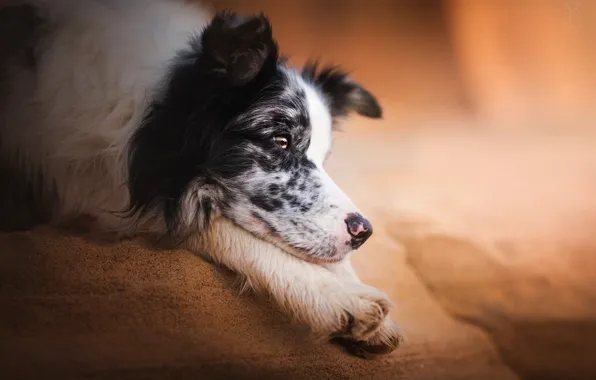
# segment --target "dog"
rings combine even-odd
[[[200,5],[179,0],[17,0],[2,12],[24,12],[30,25],[21,36],[10,36],[21,41],[2,55],[0,140],[3,159],[25,176],[51,204],[52,222],[57,224],[82,216],[92,217],[95,230],[129,237],[144,231],[155,233],[237,273],[249,288],[269,295],[289,317],[308,325],[317,338],[341,341],[356,354],[384,354],[393,351],[401,341],[400,329],[388,316],[392,304],[384,293],[361,282],[350,264],[350,255],[367,241],[373,233],[372,225],[325,171],[324,164],[331,151],[333,132],[349,114],[381,119],[383,110],[375,97],[340,68],[311,61],[302,68],[293,68],[280,53],[268,18],[262,14],[244,16],[230,11],[212,12]]]

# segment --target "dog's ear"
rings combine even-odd
[[[231,85],[242,85],[248,83],[258,75],[267,61],[276,63],[278,51],[276,43],[273,39],[271,26],[269,20],[262,14],[255,16],[245,17],[229,12],[219,12],[203,32],[201,41],[203,54],[202,61],[207,64],[207,69],[212,73],[227,80]]]
[[[307,62],[302,71],[302,76],[307,80],[314,84],[321,90],[328,101],[331,111],[332,117],[345,116],[351,112],[355,112],[360,115],[371,118],[382,118],[382,109],[377,100],[370,92],[357,83],[351,80],[348,74],[340,69],[336,66],[326,66],[319,70],[317,62],[313,61]]]

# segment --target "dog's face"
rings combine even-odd
[[[235,145],[219,165],[231,165],[233,172],[224,182],[224,188],[230,192],[228,205],[222,209],[223,214],[251,232],[278,245],[288,251],[305,258],[320,261],[334,261],[343,258],[345,254],[361,245],[372,234],[372,228],[346,194],[342,192],[325,171],[323,165],[331,150],[333,120],[328,103],[319,88],[293,71],[280,65],[275,81],[262,91],[259,100],[253,103],[247,111],[239,115],[228,125],[231,139]],[[357,233],[350,233],[349,227],[360,229]]]
[[[353,112],[378,119],[382,111],[373,96],[344,73],[334,68],[317,69],[316,64],[309,64],[301,71],[292,70],[279,57],[269,23],[264,16],[244,18],[228,13],[218,14],[187,52],[182,53],[173,68],[170,80],[161,97],[153,103],[143,124],[131,140],[129,165],[131,210],[145,213],[154,210],[162,212],[169,231],[175,234],[188,234],[207,228],[210,221],[219,214],[229,218],[241,227],[299,257],[316,262],[332,262],[340,260],[349,252],[361,246],[372,233],[372,227],[345,193],[341,191],[325,171],[323,165],[331,150],[332,131],[339,118]]]

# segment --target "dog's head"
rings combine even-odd
[[[372,227],[349,198],[333,181],[325,171],[323,165],[331,150],[332,130],[340,118],[352,112],[371,118],[381,118],[381,109],[374,97],[340,70],[330,67],[319,68],[312,62],[301,70],[291,69],[279,55],[268,20],[262,15],[245,18],[232,13],[220,13],[175,61],[166,85],[150,107],[146,117],[130,142],[129,179],[131,210],[143,214],[158,212],[163,216],[169,232],[178,236],[203,230],[215,216],[223,215],[241,227],[299,257],[316,262],[331,262],[340,260],[349,252],[361,246],[372,233]]]

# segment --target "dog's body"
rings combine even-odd
[[[242,275],[250,287],[268,292],[290,315],[304,321],[320,336],[344,337],[366,351],[388,352],[397,347],[399,332],[387,316],[390,305],[384,294],[361,283],[349,265],[349,253],[363,244],[373,231],[371,225],[324,171],[323,164],[330,150],[332,127],[351,110],[368,117],[380,117],[381,110],[373,96],[338,70],[318,70],[313,64],[300,71],[289,68],[279,55],[265,16],[244,18],[227,12],[211,16],[207,11],[179,0],[17,0],[33,13],[35,24],[20,46],[2,57],[0,141],[4,159],[27,175],[51,199],[53,220],[59,222],[83,215],[92,217],[101,231],[130,235],[144,229],[181,241],[191,250],[206,255]]]

